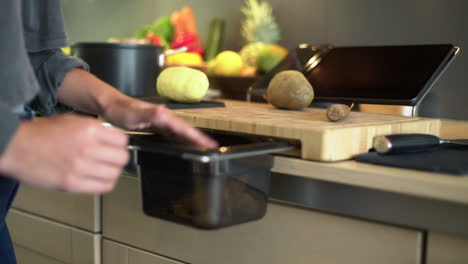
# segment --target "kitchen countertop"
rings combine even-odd
[[[468,236],[468,191],[468,177],[463,177],[447,174],[435,173],[360,163],[353,160],[329,163],[303,160],[296,158],[280,156],[275,156],[273,168],[271,196],[273,200],[304,207],[330,212],[425,230],[436,231],[460,235]],[[446,139],[463,138],[468,137],[468,122],[462,122],[442,120],[441,137]]]

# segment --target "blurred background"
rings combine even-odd
[[[280,44],[288,48],[294,47],[301,43],[316,44],[330,43],[336,46],[426,44],[451,43],[459,46],[462,51],[437,82],[421,105],[420,116],[468,120],[468,112],[462,108],[468,97],[468,52],[464,49],[468,47],[468,0],[392,0],[269,0],[281,31],[281,39]],[[189,5],[195,13],[201,40],[207,39],[209,21],[214,17],[223,18],[226,22],[225,35],[223,49],[237,50],[241,47],[240,26],[243,15],[240,10],[244,0],[217,1],[213,0],[173,0],[169,1],[157,0],[62,0],[67,28],[71,42],[84,41],[105,41],[111,37],[131,37],[142,25],[151,23],[160,16],[169,15],[175,10]]]

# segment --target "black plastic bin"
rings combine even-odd
[[[214,150],[186,147],[157,135],[132,135],[130,143],[133,153],[141,188],[143,210],[147,215],[194,227],[205,229],[214,229],[247,222],[262,218],[266,212],[270,182],[270,171],[272,164],[272,157],[270,153],[286,151],[295,148],[290,144],[270,139],[266,137],[250,136],[220,132],[208,131],[208,133],[220,143],[221,147]]]

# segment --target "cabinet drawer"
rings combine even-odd
[[[140,197],[137,179],[132,177],[122,177],[115,191],[103,197],[103,237],[185,262],[198,264],[278,263],[361,263],[419,263],[421,249],[421,234],[417,231],[349,218],[272,203],[269,204],[267,215],[258,221],[214,231],[203,231],[145,216],[141,210]]]
[[[104,239],[103,242],[103,264],[181,264],[183,263],[153,254],[124,245]]]
[[[437,264],[441,263],[452,264],[463,264],[468,263],[468,238],[466,237],[455,236],[447,234],[432,232],[430,232],[428,236],[427,259],[427,264]]]
[[[12,207],[54,220],[92,232],[101,232],[100,221],[100,207],[101,197],[99,196],[84,195],[72,194],[63,192],[46,190],[33,188],[25,185],[21,185]]]
[[[57,263],[78,264],[99,264],[101,259],[101,236],[58,223],[49,220],[12,209],[11,209],[7,217],[7,221],[13,242],[17,251],[18,263],[37,263],[26,261],[29,259],[33,259],[35,255],[42,256],[38,259],[54,259]]]
[[[54,258],[43,255],[42,254],[26,248],[19,246],[15,244],[14,247],[17,260],[18,263],[23,264],[68,264],[68,263],[61,261],[59,261]]]

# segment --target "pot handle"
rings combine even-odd
[[[160,54],[158,58],[158,63],[159,67],[162,67],[164,64],[165,57],[174,54],[184,52],[188,50],[188,47],[186,46],[181,47],[176,49],[170,49]]]

